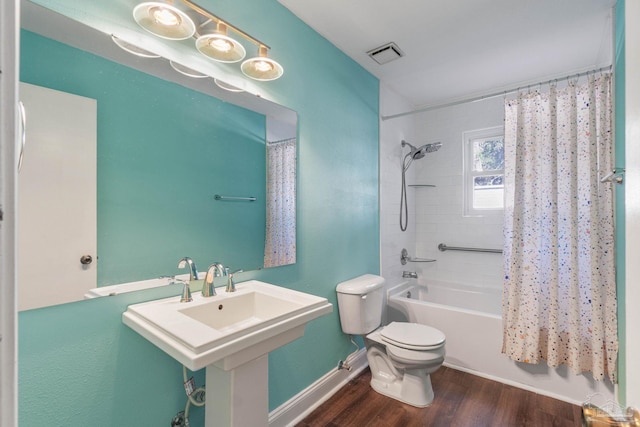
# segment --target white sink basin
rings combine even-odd
[[[193,293],[193,302],[179,303],[179,296],[129,306],[123,317],[123,322],[191,370],[197,370],[213,364],[222,369],[229,370],[267,353],[302,336],[307,322],[332,312],[332,306],[326,299],[254,280],[236,284],[237,292],[227,293],[222,289],[217,289],[218,295],[204,299],[200,293]]]

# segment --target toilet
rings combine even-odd
[[[429,374],[434,372],[442,365],[445,355],[445,334],[435,328],[421,324],[405,322],[393,322],[386,326],[381,326],[383,305],[384,278],[369,273],[336,285],[337,297],[342,330],[349,335],[363,335],[367,351],[367,357],[372,376],[371,383],[372,388],[379,393],[417,407],[426,407],[433,401],[434,395]]]

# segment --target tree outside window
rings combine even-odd
[[[504,142],[502,127],[483,130],[465,132],[465,214],[470,215],[480,215],[493,211],[502,210],[504,205]]]

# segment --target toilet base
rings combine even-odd
[[[418,376],[406,371],[401,379],[393,378],[372,378],[370,383],[372,388],[379,393],[415,407],[426,407],[430,405],[434,398],[434,394],[431,383],[430,376]]]
[[[371,386],[376,392],[416,407],[425,407],[430,405],[434,399],[434,395],[429,374],[434,371],[440,366],[441,362],[433,366],[424,367],[416,369],[404,368],[406,369],[398,369],[394,367],[387,355],[375,346],[371,346],[367,352],[367,357],[372,375]]]

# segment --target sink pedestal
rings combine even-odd
[[[213,364],[206,367],[206,390],[205,427],[263,427],[268,425],[268,355],[266,354],[231,370],[225,370]]]

